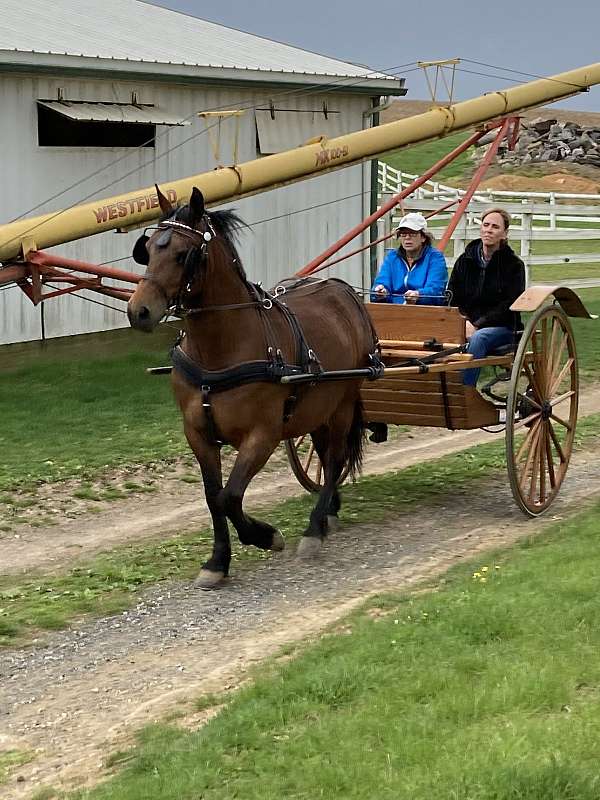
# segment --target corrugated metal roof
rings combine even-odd
[[[159,7],[139,0],[30,0],[1,0],[0,51],[17,51],[159,63],[337,76],[364,76],[381,79],[389,76],[371,73],[368,69]]]
[[[72,120],[110,122],[122,122],[174,126],[189,125],[189,120],[183,120],[180,115],[171,114],[149,105],[141,107],[133,104],[94,102],[85,102],[75,103],[67,101],[46,101],[38,100],[38,104],[50,109]]]

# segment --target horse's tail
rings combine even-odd
[[[346,463],[348,467],[350,476],[354,478],[361,472],[363,459],[363,450],[365,435],[365,424],[363,414],[363,404],[359,397],[355,402],[352,422],[347,436],[346,459]]]

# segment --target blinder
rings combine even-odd
[[[149,254],[147,250],[146,245],[149,239],[147,235],[144,234],[139,237],[134,246],[132,254],[134,261],[139,264],[146,266],[149,264]]]
[[[185,256],[182,279],[179,292],[176,299],[176,308],[183,309],[183,294],[190,291],[194,279],[207,253],[208,243],[217,235],[207,214],[206,220],[209,230],[203,232],[175,220],[167,220],[152,228],[147,228],[134,245],[132,254],[135,261],[148,267],[150,258],[147,247],[150,237],[147,235],[149,231],[160,232],[155,242],[158,247],[163,248],[169,244],[172,238],[173,231],[178,232],[189,238],[194,242]],[[145,280],[154,280],[145,274]]]

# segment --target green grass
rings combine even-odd
[[[331,632],[290,662],[264,668],[251,686],[241,689],[221,713],[196,733],[163,725],[147,726],[123,773],[99,787],[75,793],[78,800],[179,800],[231,798],[258,800],[329,797],[392,800],[596,800],[600,795],[600,770],[597,751],[600,720],[600,597],[597,588],[600,554],[597,547],[599,505],[518,546],[454,568],[431,590],[413,595],[388,595],[370,602],[382,612],[375,621],[366,609],[347,618],[343,635]]]
[[[583,382],[599,381],[600,375],[600,320],[591,320],[572,318],[571,322],[575,336],[580,365],[580,373]],[[580,290],[578,293],[590,313],[600,316],[600,288]]]
[[[563,281],[567,280],[592,278],[600,280],[600,260],[598,264],[586,263],[579,263],[570,261],[564,264],[540,265],[535,265],[530,268],[530,280],[537,282],[543,282],[559,284]]]
[[[600,239],[582,239],[579,240],[532,241],[531,255],[552,255],[556,253],[568,255],[584,253],[600,253]],[[519,244],[516,242],[512,243],[512,247],[519,253]]]
[[[6,576],[0,580],[0,645],[12,645],[18,640],[31,637],[39,629],[52,630],[62,628],[82,613],[104,615],[117,613],[135,604],[141,590],[162,581],[188,579],[194,576],[211,551],[212,533],[208,528],[164,541],[118,548],[64,574],[33,577]],[[391,519],[422,502],[468,494],[490,480],[506,482],[503,442],[497,441],[389,474],[365,477],[344,488],[341,519],[348,524],[369,523]],[[313,496],[304,494],[263,510],[259,514],[280,530],[290,546],[299,540],[315,501]],[[595,447],[600,440],[600,414],[587,418],[579,425],[578,446]],[[269,553],[251,548],[243,548],[234,543],[232,570],[237,570],[258,560],[271,557]]]
[[[19,767],[31,761],[34,757],[33,753],[19,750],[8,750],[4,751],[0,751],[0,786],[7,781],[12,773]]]
[[[85,360],[79,357],[59,360],[40,359],[20,368],[3,369],[0,373],[0,413],[3,419],[0,434],[0,492],[26,488],[38,482],[74,477],[90,477],[108,467],[132,463],[140,464],[175,457],[188,452],[168,378],[146,375],[145,368],[168,360],[164,350],[149,350],[108,357],[98,356]]]
[[[461,132],[449,136],[398,150],[380,157],[380,159],[396,169],[412,174],[421,174],[468,138],[471,133]],[[445,168],[438,173],[433,179],[442,182],[446,179],[462,177],[464,173],[472,162],[469,158],[468,151],[459,156]]]
[[[64,797],[64,793],[55,788],[50,786],[46,786],[38,790],[31,796],[30,800],[54,800],[55,798]]]

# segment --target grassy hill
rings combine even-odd
[[[384,161],[394,168],[413,174],[420,174],[468,138],[470,132],[460,132],[441,139],[437,139],[392,152],[382,156],[380,160]],[[469,171],[471,162],[467,153],[463,153],[458,158],[439,173],[436,178],[443,182],[444,180],[461,179]]]
[[[398,150],[381,157],[381,160],[402,171],[414,174],[421,174],[468,137],[472,131],[463,131],[449,136]],[[544,107],[530,110],[521,115],[524,120],[531,120],[536,118],[553,119],[560,121],[572,121],[582,125],[600,127],[600,113],[575,111],[557,108]],[[536,177],[550,171],[567,171],[576,175],[600,179],[600,170],[566,162],[552,162],[548,165],[539,165],[531,166],[527,169],[511,170],[512,174]],[[431,101],[411,100],[396,100],[380,117],[383,124],[426,112],[433,107]],[[465,153],[438,174],[437,179],[459,184],[468,179],[473,173],[473,166],[468,153]],[[488,173],[489,177],[507,172],[506,167],[492,165]]]

